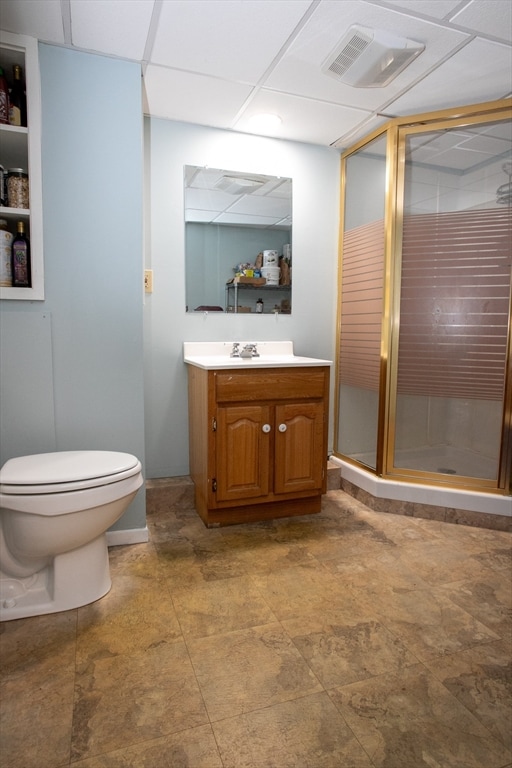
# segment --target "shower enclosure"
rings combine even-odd
[[[512,357],[511,324],[512,227],[512,106],[510,100],[392,120],[342,155],[342,201],[336,385],[336,422],[334,455],[384,478],[500,494],[511,494],[512,430]]]

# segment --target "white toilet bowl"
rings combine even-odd
[[[104,596],[111,588],[106,530],[121,517],[135,496],[143,481],[139,459],[129,454],[105,451],[74,451],[42,454],[9,459],[0,471],[0,620],[8,620],[68,610],[87,604]]]

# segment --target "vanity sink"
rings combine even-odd
[[[196,509],[206,526],[239,524],[320,512],[322,495],[326,490],[326,472],[328,431],[330,360],[294,355],[292,341],[279,342],[231,341],[227,342],[184,342],[184,359],[187,364],[189,419],[190,475],[194,483]]]
[[[293,351],[293,341],[275,341],[253,342],[242,341],[238,343],[241,356],[232,356],[234,342],[184,342],[184,362],[208,370],[216,370],[245,367],[250,368],[295,367],[330,365],[333,361],[295,355]],[[258,355],[244,357],[243,353],[244,347],[249,345],[255,346]]]

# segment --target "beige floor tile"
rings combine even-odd
[[[422,519],[400,514],[386,513],[378,513],[364,507],[356,513],[358,518],[367,522],[374,528],[383,532],[387,538],[397,545],[403,546],[413,542],[434,541],[439,538],[439,531],[446,527],[445,523],[434,520]]]
[[[278,623],[204,638],[189,640],[188,645],[191,658],[210,718],[214,722],[322,690],[321,686],[288,636]]]
[[[177,641],[169,644],[163,644],[139,654],[115,656],[92,661],[76,676],[75,699],[71,753],[74,761],[122,748],[207,723],[207,718],[204,706],[184,643]]]
[[[78,609],[77,645],[76,650],[78,670],[92,660],[119,654],[128,655],[149,649],[165,643],[171,643],[182,637],[181,629],[165,582],[155,578],[151,579],[117,573],[114,578],[112,588],[108,595],[101,600]]]
[[[448,524],[443,522],[418,518],[414,518],[414,523],[423,530],[445,541],[452,541],[456,547],[463,546],[472,541],[477,543],[479,548],[489,548],[490,550],[503,547],[511,549],[512,543],[512,535],[508,532],[465,525]]]
[[[401,560],[416,572],[420,577],[433,586],[444,584],[465,579],[473,579],[479,575],[486,576],[489,570],[489,559],[485,557],[485,546],[481,546],[477,541],[470,539],[460,540],[456,542],[439,538],[435,541],[415,542],[403,548],[400,553]]]
[[[333,701],[371,759],[376,768],[419,768],[424,766],[446,768],[500,768],[511,759],[511,753],[422,665],[406,668],[396,675],[385,675],[329,691]]]
[[[372,768],[372,763],[325,693],[318,693],[215,723],[213,727],[225,768]]]
[[[203,582],[222,580],[245,575],[246,569],[239,557],[237,549],[229,545],[223,538],[220,531],[214,530],[196,539],[178,538],[171,538],[165,542],[161,542],[156,545],[161,568],[171,590],[183,588],[190,588],[191,584],[199,585]]]
[[[72,722],[75,657],[76,611],[62,613],[1,623],[0,652],[2,671],[0,687],[0,760],[2,765],[11,768],[55,768],[60,765],[67,764]]]
[[[190,729],[162,738],[142,742],[133,746],[72,763],[73,768],[223,768],[214,736],[210,724]]]
[[[173,600],[183,633],[186,638],[201,637],[264,624],[276,621],[276,617],[248,575],[239,577],[214,581],[197,585],[194,589],[186,588],[173,590]]]
[[[208,530],[193,508],[189,509],[171,508],[167,507],[155,510],[148,516],[147,523],[150,534],[150,539],[154,544],[165,543],[171,540],[196,540],[208,534]]]
[[[380,591],[374,590],[371,595],[375,601],[374,613],[386,627],[401,640],[404,644],[419,660],[424,661],[444,654],[457,652],[473,646],[499,639],[498,635],[450,600],[442,589],[404,591],[398,592],[383,587]],[[358,591],[363,600],[368,598],[363,589]]]
[[[12,678],[0,685],[0,764],[6,768],[54,768],[68,764],[72,724],[73,704],[74,673],[53,674],[51,680],[38,673],[29,673],[16,679]]]
[[[361,547],[348,550],[344,549],[323,563],[330,572],[339,576],[347,588],[370,590],[375,587],[379,588],[385,585],[396,591],[408,591],[420,589],[429,589],[429,584],[409,565],[403,562],[397,548],[382,547],[367,552],[367,547],[363,545],[365,552],[365,557],[361,559]]]
[[[475,580],[453,582],[441,588],[450,600],[475,618],[506,641],[512,642],[512,578],[509,578],[509,574],[496,574],[489,571],[486,577]]]
[[[307,523],[300,526],[294,526],[292,520],[288,520],[289,525],[286,529],[282,526],[275,525],[266,529],[254,530],[251,536],[245,535],[243,526],[236,526],[226,532],[224,540],[231,550],[236,552],[237,560],[245,574],[260,573],[269,573],[281,568],[285,568],[299,564],[317,563],[310,549],[310,532]],[[285,529],[288,535],[281,535]],[[290,531],[292,527],[295,532]]]
[[[113,581],[115,581],[116,576],[126,574],[135,577],[154,579],[158,577],[158,559],[154,543],[149,542],[130,545],[114,546],[109,548],[109,559],[111,576]]]
[[[77,617],[77,610],[58,613],[0,623],[0,679],[18,677],[30,672],[47,677],[68,667],[74,670]]]
[[[509,646],[499,642],[476,647],[429,662],[427,666],[434,675],[481,723],[512,752],[512,662]]]
[[[302,564],[294,567],[280,569],[270,573],[257,573],[252,576],[253,581],[279,620],[283,620],[334,609],[343,604],[346,589],[341,580],[328,572],[317,564]]]
[[[356,620],[340,612],[337,614],[325,615],[323,621],[306,618],[296,619],[282,622],[284,627],[316,676],[326,689],[347,684],[387,672],[397,671],[405,666],[417,663],[416,657],[411,654],[396,636],[391,633],[379,622],[369,619]]]
[[[110,548],[113,587],[105,598],[73,611],[0,624],[0,765],[11,768],[297,768],[510,768],[510,662],[512,654],[511,534],[373,511],[341,491],[331,491],[323,498],[321,514],[208,530],[193,509],[191,488],[177,481],[172,488],[154,488],[148,511],[149,543]]]

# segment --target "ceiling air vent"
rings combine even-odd
[[[423,44],[384,32],[357,25],[353,25],[324,63],[322,71],[353,87],[384,87],[394,78],[415,58],[425,49]]]
[[[215,183],[215,187],[229,194],[237,195],[242,194],[250,194],[263,186],[266,180],[258,176],[252,176],[224,175]]]

